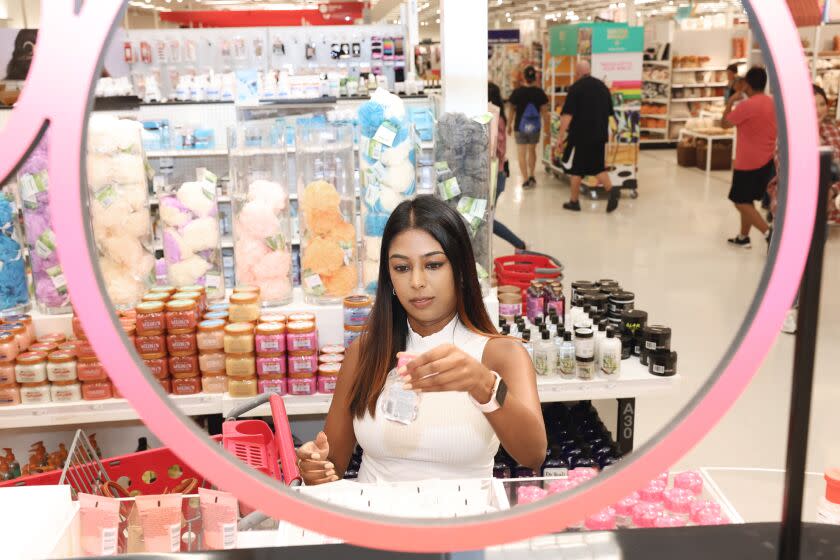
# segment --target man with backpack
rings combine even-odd
[[[508,101],[514,108],[515,118],[510,121],[508,127],[508,134],[515,133],[515,139],[518,150],[518,162],[522,177],[526,179],[523,185],[523,189],[529,189],[536,186],[535,171],[537,159],[537,149],[543,128],[548,132],[548,107],[549,100],[543,89],[536,85],[537,73],[533,66],[529,66],[522,72],[526,85],[515,88]]]
[[[581,209],[579,201],[580,188],[584,177],[593,175],[609,194],[607,212],[611,214],[618,206],[620,194],[619,189],[613,189],[605,161],[606,145],[609,139],[609,120],[614,114],[611,92],[604,82],[592,76],[589,61],[580,61],[576,68],[576,82],[569,88],[562,111],[561,126],[559,136],[561,143],[567,131],[568,136],[563,157],[563,165],[570,177],[571,190],[570,201],[563,205],[564,209],[579,212]]]

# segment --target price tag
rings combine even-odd
[[[236,548],[237,540],[236,538],[237,534],[237,527],[236,523],[227,523],[222,525],[223,543],[223,549],[232,549]]]
[[[365,202],[368,207],[372,209],[374,208],[380,197],[381,192],[381,188],[377,185],[369,184],[365,191]]]
[[[435,162],[434,167],[436,171],[441,172],[446,172],[451,171],[448,162],[444,161],[437,161],[439,162]]]
[[[461,194],[461,191],[456,177],[452,177],[438,184],[440,194],[443,200],[449,200]]]
[[[386,146],[392,147],[399,128],[390,121],[385,121],[380,126],[372,139]]]
[[[117,196],[116,189],[112,184],[106,187],[101,189],[94,194],[95,199],[106,208],[110,207],[116,200]]]
[[[369,143],[366,151],[364,152],[367,157],[372,160],[377,161],[381,158],[381,155],[385,146],[381,143],[372,138]]]
[[[286,245],[286,240],[282,234],[278,234],[276,235],[265,239],[266,245],[273,251],[284,249]]]
[[[478,123],[484,125],[488,124],[493,118],[493,114],[488,112],[478,116],[472,118],[473,121]]]
[[[21,190],[21,195],[24,205],[28,208],[33,209],[38,208],[37,193],[46,191],[48,187],[48,177],[46,172],[44,171],[34,174],[28,174],[24,175],[20,178],[19,183]]]
[[[169,526],[170,548],[170,552],[180,552],[181,528],[180,522]]]
[[[325,289],[324,285],[319,274],[313,273],[304,277],[304,282],[309,291],[316,294],[320,294],[324,293]]]
[[[217,274],[206,274],[206,289],[209,291],[215,291],[220,290],[223,284],[221,276]]]
[[[101,555],[105,556],[114,555],[117,553],[117,527],[102,528],[102,533],[101,542],[102,546],[101,551]]]
[[[51,229],[47,229],[37,238],[35,248],[38,255],[42,258],[46,259],[56,250],[55,239],[55,234]]]

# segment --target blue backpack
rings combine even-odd
[[[541,117],[539,109],[532,103],[529,103],[526,108],[521,117],[518,129],[520,133],[531,135],[534,134],[538,134],[541,130]]]

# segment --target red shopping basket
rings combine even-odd
[[[533,279],[562,279],[563,265],[557,260],[551,256],[533,252],[522,252],[514,255],[499,257],[494,260],[495,270],[498,285],[510,285],[519,287],[524,290],[528,288]]]

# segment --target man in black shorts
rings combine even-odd
[[[518,159],[520,171],[524,180],[523,189],[529,189],[536,186],[535,172],[537,157],[537,149],[543,129],[548,133],[548,106],[549,100],[543,89],[536,85],[537,75],[534,66],[529,66],[524,69],[523,74],[526,85],[516,88],[512,93],[508,102],[513,106],[515,118],[508,125],[508,134],[514,133],[518,151]]]
[[[600,80],[592,76],[590,64],[586,61],[580,61],[576,68],[576,81],[569,89],[562,112],[561,125],[559,137],[561,141],[568,132],[563,159],[563,165],[570,176],[571,188],[570,201],[562,206],[569,211],[580,211],[579,195],[583,177],[594,176],[609,194],[607,212],[611,213],[618,207],[620,191],[613,188],[605,162],[605,151],[609,136],[609,120],[613,113],[612,95],[607,86]]]

